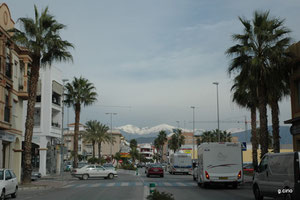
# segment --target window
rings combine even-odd
[[[96,167],[92,165],[91,165],[86,168],[90,169],[94,169]]]
[[[10,180],[12,177],[8,169],[7,171],[6,169],[5,174],[5,180]]]
[[[3,180],[4,176],[4,171],[2,169],[0,172],[0,180]]]
[[[259,172],[262,172],[266,170],[268,166],[268,158],[266,155],[262,160],[259,166]]]

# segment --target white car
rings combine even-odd
[[[18,187],[18,182],[16,176],[12,170],[6,169],[0,169],[0,185],[1,193],[0,200],[4,200],[6,195],[11,195],[12,198],[16,198]]]
[[[87,180],[88,178],[105,177],[103,178],[113,179],[113,178],[118,176],[116,171],[115,170],[107,169],[99,165],[87,165],[81,168],[77,168],[72,170],[71,175],[80,179]]]

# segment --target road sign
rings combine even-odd
[[[242,151],[247,151],[247,146],[246,142],[242,142]]]

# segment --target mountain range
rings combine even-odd
[[[152,127],[146,127],[140,128],[136,126],[132,125],[128,125],[117,127],[117,128],[128,141],[132,139],[136,139],[138,143],[153,143],[154,139],[158,136],[159,131],[164,130],[167,132],[167,135],[173,132],[173,128],[174,129],[178,128],[167,124],[162,124]],[[251,134],[251,130],[247,130],[247,132],[245,132],[245,130],[241,128],[232,128],[225,130],[233,135],[232,136],[238,137],[239,142],[245,142],[250,143]],[[290,127],[288,126],[280,126],[280,138],[281,136],[280,143],[283,144],[292,144],[292,136],[290,133]],[[203,130],[196,130],[196,134],[199,133],[205,131]],[[192,132],[192,130],[185,129],[184,131],[187,132]],[[273,127],[269,126],[269,131],[272,132],[272,128]]]

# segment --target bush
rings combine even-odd
[[[176,200],[173,197],[173,195],[169,193],[161,192],[162,193],[158,192],[160,191],[154,190],[155,191],[151,194],[147,196],[147,200]]]
[[[97,163],[98,162],[98,158],[93,157],[88,159],[88,163],[93,164]]]
[[[136,169],[133,164],[122,164],[121,167],[122,169],[129,170],[136,170]]]

